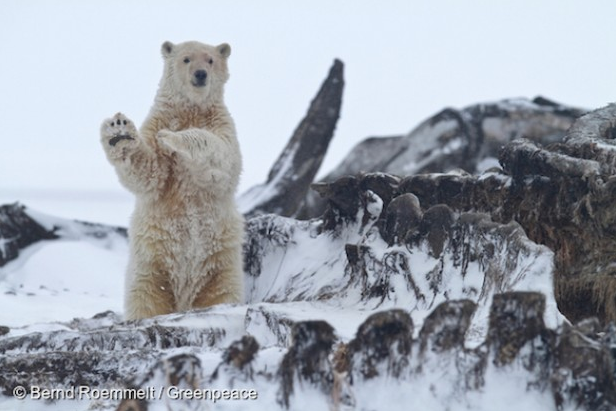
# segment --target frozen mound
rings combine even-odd
[[[551,291],[553,252],[529,241],[516,223],[499,224],[480,213],[456,213],[444,205],[423,209],[415,196],[407,193],[387,198],[385,193],[400,181],[391,175],[377,174],[322,186],[318,189],[331,200],[325,217],[305,222],[272,215],[252,218],[247,225],[246,259],[247,305],[218,307],[127,323],[112,312],[64,323],[8,328],[0,339],[0,384],[4,395],[11,396],[18,386],[49,388],[82,387],[82,410],[95,405],[103,409],[205,409],[214,402],[219,409],[389,409],[400,401],[444,409],[489,409],[489,398],[528,394],[528,404],[539,406],[574,403],[590,372],[606,379],[606,388],[614,382],[595,368],[609,357],[611,330],[599,338],[599,325],[593,323],[587,342],[602,353],[596,363],[572,364],[561,338],[578,330],[562,323]],[[98,392],[93,390],[139,390],[149,395],[146,400],[125,399],[86,401]],[[49,230],[61,236],[72,223],[35,214]],[[186,400],[178,391],[211,396],[202,403]],[[343,207],[336,206],[342,186],[355,188],[349,192]],[[516,378],[524,383],[503,385],[498,378]],[[24,213],[20,221],[28,221],[27,208],[13,206]],[[116,233],[98,227],[97,232]]]

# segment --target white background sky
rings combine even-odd
[[[526,0],[335,1],[331,0],[289,1],[162,1],[144,0],[62,1],[2,0],[0,10],[0,200],[17,199],[24,190],[42,190],[46,193],[97,191],[104,193],[124,193],[98,142],[100,121],[121,110],[140,125],[150,107],[162,72],[161,43],[197,40],[212,44],[227,42],[233,47],[230,62],[231,78],[227,86],[227,103],[236,122],[244,158],[244,171],[240,191],[260,182],[298,124],[336,56],[345,62],[345,86],[342,113],[322,174],[336,165],[353,145],[366,137],[406,133],[427,117],[447,106],[457,107],[509,97],[542,95],[572,105],[596,108],[616,99],[616,23],[616,1]]]

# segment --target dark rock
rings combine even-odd
[[[521,368],[529,373],[527,390],[553,395],[559,410],[571,405],[582,409],[611,410],[616,406],[614,371],[616,344],[615,326],[602,329],[598,320],[588,320],[573,327],[566,325],[554,331],[545,329],[542,318],[545,301],[540,293],[518,293],[495,294],[490,317],[488,339],[477,349],[465,349],[464,338],[476,305],[468,300],[448,301],[436,307],[424,321],[418,340],[413,340],[413,322],[406,311],[395,309],[372,314],[359,327],[355,338],[347,344],[338,344],[333,328],[324,321],[297,322],[293,327],[291,344],[277,369],[255,369],[255,357],[260,347],[252,336],[246,335],[234,342],[223,352],[220,363],[209,379],[197,353],[177,353],[177,347],[141,348],[141,343],[135,341],[88,351],[79,351],[80,343],[58,352],[41,344],[40,352],[0,356],[0,383],[4,395],[10,395],[15,386],[43,385],[48,388],[63,388],[82,385],[99,388],[124,386],[130,389],[147,389],[152,386],[167,393],[168,388],[203,390],[213,387],[236,388],[247,387],[265,387],[279,382],[278,402],[284,408],[295,409],[303,399],[298,393],[312,386],[321,396],[319,400],[331,407],[343,405],[352,408],[363,405],[355,401],[365,380],[395,379],[402,388],[431,381],[438,384],[437,392],[459,395],[489,389],[486,370],[493,364],[504,374],[512,371],[518,379]],[[156,399],[123,399],[117,410],[148,410]],[[170,409],[193,409],[194,403],[181,398],[168,403]]]
[[[486,375],[487,352],[482,345],[476,349],[469,349],[465,348],[466,335],[469,330],[472,317],[476,311],[477,305],[469,300],[454,300],[441,303],[426,318],[419,334],[419,348],[418,363],[414,371],[414,377],[429,374],[436,369],[440,370],[437,379],[443,374],[460,373],[460,375],[447,382],[438,381],[439,385],[450,392],[464,392],[484,389],[486,382]]]
[[[403,243],[409,235],[412,235],[414,231],[418,229],[422,218],[422,211],[417,197],[412,194],[405,194],[397,197],[389,203],[385,213],[385,218],[381,227],[381,235],[387,242],[390,245]]]
[[[550,347],[552,336],[545,327],[543,317],[545,309],[545,296],[539,293],[521,292],[509,292],[511,293],[498,294],[494,296],[489,320],[488,341],[494,363],[498,366],[505,366],[510,364],[516,359],[521,357],[520,352],[523,347],[530,347],[530,351],[522,361],[525,368],[530,371],[536,369],[545,370],[548,366],[549,358],[551,354]],[[539,344],[534,340],[540,340]]]
[[[202,369],[201,362],[198,357],[192,354],[176,354],[160,360],[143,375],[128,382],[127,387],[146,390],[153,386],[155,390],[162,390],[165,395],[159,397],[169,403],[167,396],[169,387],[173,387],[178,390],[189,390],[193,392],[201,387]],[[149,408],[147,402],[142,400],[124,399],[118,406],[117,411],[140,410],[146,410]],[[178,398],[173,400],[173,407],[168,405],[169,409],[176,410],[185,410],[194,409],[194,400],[186,398],[184,395]],[[206,401],[202,399],[199,401]]]
[[[262,257],[270,248],[279,247],[283,247],[288,244],[291,238],[293,228],[282,224],[278,224],[279,220],[276,215],[266,215],[253,218],[247,221],[245,231],[248,234],[243,246],[244,272],[253,277],[257,277],[261,274]]]
[[[229,384],[234,385],[236,379],[244,382],[253,380],[254,368],[253,370],[252,363],[260,348],[255,338],[249,335],[245,335],[239,340],[234,342],[227,348],[223,354],[222,361],[211,376],[212,380],[220,379],[224,379],[224,384]]]
[[[284,216],[293,216],[303,203],[310,185],[319,169],[333,135],[340,113],[344,83],[343,76],[343,63],[336,59],[318,93],[312,102],[305,117],[300,123],[283,151],[271,169],[265,184],[254,187],[240,197],[239,202],[243,213],[248,217],[262,214],[273,213]]]
[[[411,193],[417,196],[425,209],[439,204],[456,204],[457,208],[467,211],[473,210],[470,203],[468,194],[471,190],[476,179],[474,177],[464,174],[448,174],[446,175],[419,175],[407,177],[401,182],[399,189],[400,193]]]
[[[456,301],[448,301],[437,306],[425,320],[419,335],[420,345],[420,353],[424,353],[427,350],[438,353],[445,351],[457,349],[460,350],[464,348],[465,339],[465,335],[476,307],[476,304],[469,300],[458,300]]]
[[[4,395],[13,395],[13,389],[18,386],[29,387],[37,385],[49,388],[63,388],[83,385],[91,387],[98,387],[122,381],[130,368],[129,364],[135,361],[152,361],[154,355],[142,352],[116,353],[110,356],[108,352],[88,351],[45,351],[44,354],[16,354],[9,356],[0,356],[0,386]]]
[[[555,252],[556,275],[554,280],[556,297],[560,311],[574,322],[596,315],[604,325],[616,319],[616,269],[612,264],[616,233],[616,209],[612,203],[616,193],[616,170],[613,145],[613,120],[616,116],[616,104],[581,117],[559,144],[539,145],[543,140],[517,140],[506,146],[502,151],[500,160],[505,171],[493,170],[477,177],[459,173],[431,175],[427,174],[404,177],[396,188],[397,196],[409,192],[417,197],[424,211],[438,205],[446,205],[455,213],[478,212],[487,213],[494,222],[507,223],[514,221],[518,222],[531,240],[549,247]],[[442,229],[437,231],[431,241],[435,247],[432,252],[438,255],[440,238],[447,238]],[[346,196],[347,204],[359,201],[350,194]],[[420,228],[422,238],[427,228]],[[345,191],[344,185],[337,191]]]
[[[614,367],[614,358],[609,350],[609,346],[600,342],[597,337],[599,333],[599,323],[585,321],[573,327],[566,324],[558,336],[554,354],[554,367],[551,378],[554,395],[557,406],[561,409],[567,404],[572,404],[575,408],[594,410],[613,410],[616,406],[616,371]]]
[[[378,173],[370,173],[365,175],[362,175],[359,181],[359,190],[363,191],[367,191],[369,190],[375,193],[383,202],[384,208],[386,208],[391,201],[397,196],[397,188],[401,178],[390,174]]]
[[[350,378],[352,382],[386,375],[395,378],[401,377],[403,373],[409,372],[409,368],[412,348],[413,321],[407,312],[397,309],[372,314],[359,328],[356,337],[348,343],[349,369]]]
[[[338,226],[343,221],[356,218],[361,203],[358,194],[358,179],[352,176],[348,176],[329,184],[313,184],[312,188],[330,205],[325,212],[323,216],[325,230],[331,230]]]
[[[144,399],[135,399],[129,398],[122,401],[117,408],[116,411],[148,411],[148,402]]]
[[[225,329],[195,329],[187,327],[162,326],[145,320],[145,324],[135,322],[128,326],[116,324],[110,327],[105,325],[96,328],[73,324],[75,331],[53,331],[45,333],[34,333],[0,339],[0,386],[5,393],[11,393],[13,388],[19,385],[28,386],[37,385],[49,388],[57,388],[84,385],[93,387],[125,381],[127,375],[135,375],[134,363],[152,363],[159,359],[165,350],[183,347],[203,348],[217,344],[225,335]],[[95,324],[100,319],[91,319]]]
[[[3,241],[0,251],[0,267],[4,266],[9,262],[17,258],[21,250],[31,245],[40,241],[57,239],[56,229],[47,229],[29,216],[25,211],[26,207],[17,203],[9,205],[4,205],[0,206],[0,237]]]
[[[453,211],[446,205],[439,204],[431,207],[423,214],[417,233],[409,238],[415,243],[425,238],[429,244],[431,255],[436,258],[440,257],[444,249],[446,242],[450,238],[453,226],[455,222],[455,217]]]
[[[237,341],[231,344],[225,352],[223,356],[223,360],[226,364],[230,364],[239,369],[243,368],[253,360],[259,348],[259,346],[254,337],[248,335]]]
[[[295,384],[309,384],[317,388],[329,398],[332,394],[334,380],[333,371],[333,366],[329,358],[330,351],[336,339],[333,328],[325,321],[306,321],[296,323],[292,332],[292,344],[283,359],[279,372],[281,387],[279,394],[279,401],[285,408],[289,408]]]
[[[539,175],[554,178],[580,178],[599,173],[601,170],[601,164],[596,161],[575,158],[562,154],[551,152],[540,147],[531,141],[524,139],[520,139],[510,143],[501,151],[500,160],[504,170],[511,175],[520,177],[528,175]]]
[[[502,199],[502,209],[508,212],[500,218],[514,218],[523,226],[532,240],[547,245],[556,252],[555,262],[557,275],[555,279],[555,291],[560,310],[572,321],[578,321],[590,316],[598,316],[603,323],[616,320],[616,279],[612,263],[612,251],[615,246],[613,233],[616,233],[616,210],[613,204],[613,197],[616,192],[616,170],[612,136],[613,120],[616,116],[616,105],[611,105],[585,115],[575,122],[561,144],[543,148],[526,141],[513,143],[504,149],[501,159],[503,166],[512,176],[514,184]]]

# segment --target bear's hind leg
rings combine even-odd
[[[131,320],[142,319],[175,312],[175,298],[167,275],[161,274],[149,274],[141,277],[133,281],[126,290],[125,303],[125,320]]]
[[[212,280],[208,282],[201,288],[193,301],[191,308],[203,308],[219,304],[230,303],[243,303],[243,284],[241,280],[241,272],[232,269],[217,273]]]

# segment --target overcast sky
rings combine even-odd
[[[121,110],[139,125],[150,108],[162,72],[161,43],[196,40],[212,44],[231,43],[232,51],[226,101],[237,125],[245,163],[240,191],[264,180],[268,170],[298,124],[335,58],[344,61],[346,86],[341,117],[322,174],[337,164],[353,145],[366,137],[406,133],[427,117],[447,106],[457,107],[509,97],[542,95],[572,105],[596,108],[616,99],[616,23],[616,2],[559,0],[475,1],[443,0],[417,1],[344,1],[322,0],[298,1],[150,1],[60,1],[2,0],[0,6],[0,193],[21,189],[123,191],[99,144],[99,126],[102,120]]]

